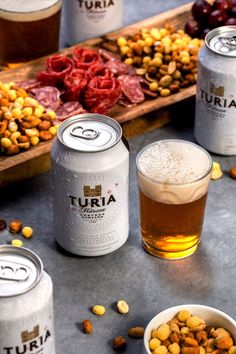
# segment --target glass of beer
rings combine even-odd
[[[59,47],[60,21],[61,14],[62,0],[0,0],[0,64],[5,65],[9,63],[16,63],[28,61],[53,53],[58,51]]]
[[[201,147],[188,141],[172,139],[168,139],[155,142],[143,148],[139,153],[136,161],[137,169],[138,183],[140,194],[140,217],[142,240],[144,249],[151,254],[158,257],[168,259],[180,259],[189,256],[195,252],[200,241],[204,217],[205,208],[212,165],[212,160],[209,154]]]

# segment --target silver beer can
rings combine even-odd
[[[122,27],[123,23],[123,0],[64,0],[63,11],[63,15],[65,39],[67,45],[72,45],[87,39],[97,37]]]
[[[43,270],[43,266],[39,257],[31,251],[25,248],[21,248],[3,244],[0,248],[0,344],[0,354],[16,354],[20,353],[29,354],[35,353],[42,354],[55,354],[54,328],[53,315],[52,281],[49,275]]]
[[[100,256],[111,252],[122,246],[128,238],[129,226],[128,196],[129,174],[129,152],[127,146],[123,142],[121,126],[115,120],[103,115],[86,113],[69,118],[60,125],[57,137],[54,141],[51,152],[53,183],[53,202],[55,237],[59,245],[71,253],[84,256]]]
[[[197,142],[209,151],[223,155],[236,155],[236,26],[222,26],[214,29],[208,33],[205,39],[205,45],[201,48],[199,53],[197,87],[196,101],[195,122],[194,132]]]

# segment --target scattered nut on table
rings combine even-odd
[[[89,334],[93,331],[93,327],[91,321],[87,319],[83,321],[84,332],[87,334]]]
[[[21,231],[22,235],[26,238],[28,238],[32,237],[33,233],[33,229],[32,228],[28,226],[24,226]]]
[[[127,340],[122,336],[118,336],[114,338],[112,342],[113,349],[120,350],[124,350],[126,348],[127,344]]]
[[[236,180],[236,168],[231,168],[229,172],[230,173],[230,177],[235,180]]]
[[[11,239],[11,245],[18,247],[22,247],[23,246],[23,242],[21,240],[17,239],[13,239],[12,241]]]
[[[129,336],[133,338],[141,338],[145,335],[144,334],[145,329],[142,327],[131,327],[130,329],[129,327],[128,334]]]
[[[12,233],[17,233],[21,231],[23,225],[21,221],[16,219],[14,220],[12,220],[9,224],[9,231]]]
[[[119,313],[124,314],[128,313],[129,311],[129,305],[125,302],[127,301],[121,300],[120,299],[117,303],[117,308],[119,312]]]
[[[2,231],[7,227],[7,223],[4,219],[0,219],[0,231]]]
[[[106,310],[104,306],[100,305],[95,305],[94,307],[93,305],[92,311],[95,315],[102,316],[105,314]]]
[[[211,177],[212,180],[216,180],[222,177],[223,173],[222,174],[221,166],[219,162],[216,162],[214,161],[212,166]]]

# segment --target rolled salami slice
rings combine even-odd
[[[83,91],[91,78],[91,75],[83,69],[74,69],[69,73],[67,74],[64,80],[64,84],[66,89],[66,91],[64,95],[65,96],[67,101],[74,101],[79,100]]]
[[[51,85],[55,85],[63,83],[63,81],[66,75],[73,69],[74,65],[73,60],[70,58],[65,54],[57,54],[49,57],[46,61],[46,67],[45,71],[43,71],[39,72],[37,76],[37,80],[40,81],[45,84]]]
[[[86,109],[91,112],[96,113],[105,114],[109,112],[112,107],[116,104],[121,96],[122,92],[122,86],[120,81],[113,77],[108,79],[109,78],[98,77],[93,78],[89,83],[85,91],[84,100]]]
[[[83,48],[78,46],[78,47],[75,48],[72,54],[72,58],[73,58],[76,68],[87,69],[89,68],[92,63],[97,62],[101,62],[101,58],[99,53],[98,51],[93,49]]]

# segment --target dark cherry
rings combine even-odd
[[[213,7],[214,7],[215,10],[223,10],[227,12],[231,8],[232,4],[231,6],[231,1],[227,0],[216,0]]]
[[[209,15],[212,12],[213,8],[207,1],[203,0],[196,0],[193,5],[192,8],[192,14],[195,20],[202,23],[202,22],[206,22]]]
[[[194,37],[199,37],[201,33],[202,29],[200,24],[195,20],[193,19],[191,19],[187,21],[185,25],[185,31],[189,36]]]
[[[236,25],[236,18],[228,18],[226,22],[225,21],[225,25]]]
[[[212,28],[218,27],[224,25],[227,20],[227,15],[225,11],[221,10],[215,10],[209,15],[208,22],[209,26]]]

